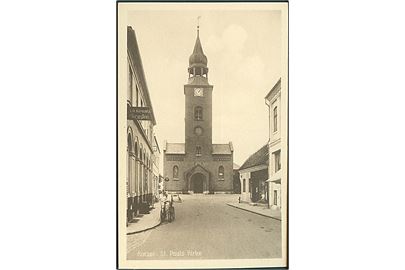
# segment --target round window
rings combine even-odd
[[[202,135],[203,131],[203,129],[202,128],[198,126],[198,127],[195,128],[195,134],[199,136]]]

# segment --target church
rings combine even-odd
[[[208,74],[207,57],[204,55],[199,36],[199,25],[197,28],[197,36],[193,52],[189,58],[188,77],[188,82],[184,85],[185,105],[185,143],[173,143],[165,142],[163,146],[164,155],[163,166],[165,180],[164,189],[170,193],[186,193],[190,194],[199,193],[205,194],[226,193],[233,193],[233,146],[231,142],[227,144],[212,144],[212,108],[213,86],[208,83]]]

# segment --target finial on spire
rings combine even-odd
[[[202,16],[198,16],[197,19],[197,33],[199,36],[199,21],[201,17]]]

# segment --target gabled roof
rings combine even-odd
[[[154,115],[151,101],[148,88],[147,85],[144,71],[141,58],[137,41],[135,32],[131,26],[127,26],[127,51],[130,59],[134,66],[136,74],[141,78],[139,78],[141,86],[145,95],[146,102],[148,107],[150,107],[152,119],[153,124],[156,125],[155,115]]]
[[[242,165],[239,169],[240,170],[246,169],[248,168],[257,166],[262,165],[268,165],[269,163],[269,157],[268,144],[266,144],[248,158]]]
[[[232,154],[232,149],[230,144],[212,144],[212,154],[219,154],[217,155],[223,154],[228,155]]]
[[[270,96],[272,92],[274,92],[278,90],[280,90],[281,86],[281,78],[279,78],[279,80],[277,82],[265,97],[265,99],[269,99]]]
[[[196,171],[198,171],[199,168],[200,170],[201,171],[207,173],[209,175],[212,173],[209,171],[201,165],[200,164],[196,164],[198,165],[195,165],[191,168],[185,172],[184,171],[184,175],[190,175]]]
[[[164,149],[166,154],[185,154],[185,144],[183,143],[166,143],[166,148]]]

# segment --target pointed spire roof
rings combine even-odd
[[[207,65],[207,58],[204,54],[201,43],[199,37],[199,26],[197,26],[197,37],[192,55],[189,58],[189,66],[192,67],[206,67]]]

